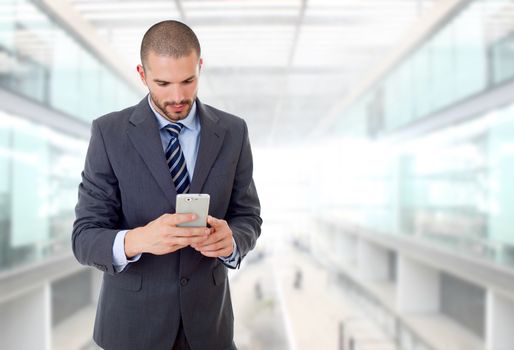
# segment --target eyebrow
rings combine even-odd
[[[170,82],[163,80],[157,79],[153,79],[154,82],[159,83],[170,83]],[[183,82],[190,80],[196,77],[197,76],[193,75],[189,77],[182,81]]]

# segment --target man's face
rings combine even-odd
[[[137,65],[137,69],[143,82],[148,88],[153,106],[161,115],[174,122],[184,119],[190,111],[197,95],[199,74],[202,62],[194,51],[188,56],[177,58],[169,56],[161,56],[154,53],[150,52],[146,60],[145,69],[141,65]]]

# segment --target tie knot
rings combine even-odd
[[[179,135],[184,125],[180,123],[171,123],[167,125],[166,124],[165,128],[173,138],[178,138]]]

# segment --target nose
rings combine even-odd
[[[180,103],[183,99],[184,101],[184,93],[183,88],[179,85],[181,84],[171,84],[170,92],[170,96],[169,97],[171,101],[175,103]]]

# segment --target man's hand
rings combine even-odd
[[[225,257],[230,256],[233,252],[233,235],[231,230],[226,221],[215,218],[209,215],[206,222],[211,226],[211,232],[207,239],[196,242],[190,245],[203,255],[209,257]]]
[[[125,237],[125,255],[130,258],[142,253],[150,253],[156,255],[161,255],[173,252],[190,245],[202,243],[206,240],[212,229],[203,227],[199,228],[193,227],[177,227],[177,225],[183,223],[195,220],[196,214],[164,214],[143,227],[139,227],[135,229],[128,231]]]

